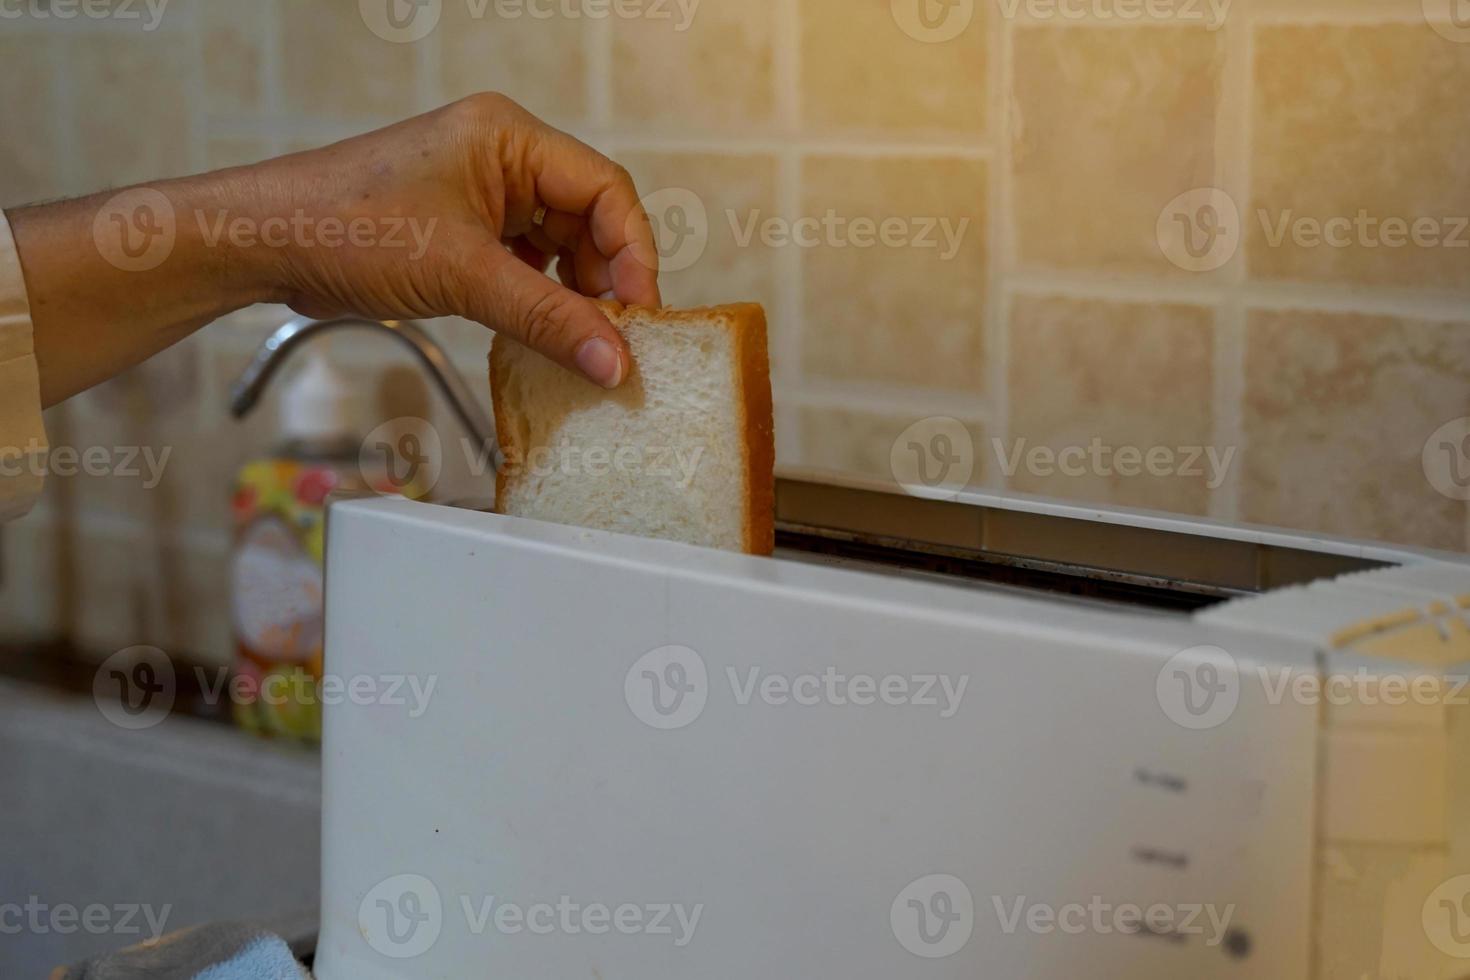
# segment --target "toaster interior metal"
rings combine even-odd
[[[1392,562],[1245,537],[1221,537],[1181,528],[1124,523],[1000,505],[1002,498],[928,499],[881,487],[803,475],[785,475],[776,481],[777,554],[786,558],[850,563],[874,570],[916,572],[995,587],[1034,590],[1081,599],[1188,612],[1224,600],[1382,566]]]

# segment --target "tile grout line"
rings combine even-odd
[[[977,410],[973,393],[958,391],[828,379],[808,379],[799,386],[778,390],[779,395],[793,408],[836,408],[865,413],[901,415],[907,421],[938,415],[964,418],[989,424],[991,414],[982,408]]]
[[[1171,280],[1163,278],[1107,279],[1069,271],[1037,269],[1015,272],[1006,283],[1010,295],[1027,295],[1108,301],[1212,306],[1222,304],[1234,292],[1244,307],[1257,308],[1294,309],[1316,312],[1355,313],[1459,322],[1470,321],[1466,311],[1470,296],[1454,293],[1405,292],[1390,290],[1349,290],[1342,285],[1295,282],[1243,282],[1237,287],[1224,278],[1201,278],[1201,285],[1192,287],[1187,279]]]
[[[189,131],[188,136],[189,173],[198,173],[208,169],[208,134],[205,122],[207,114],[207,73],[205,69],[205,15],[199,7],[190,7],[186,16],[190,43],[189,73],[192,83],[185,95]]]
[[[966,160],[989,160],[995,155],[992,147],[960,141],[888,141],[859,135],[804,138],[796,134],[761,132],[726,137],[643,131],[630,137],[626,127],[613,126],[605,116],[591,118],[590,125],[578,126],[577,135],[586,140],[612,137],[636,145],[640,151],[671,153],[723,153],[733,155],[774,154],[790,148],[803,153],[831,153],[863,158],[924,157]],[[401,120],[387,116],[244,116],[225,114],[207,119],[225,137],[249,137],[280,131],[295,135],[314,135],[325,129],[351,131],[386,126]],[[595,95],[597,71],[589,72],[589,100],[597,103],[592,112],[612,113],[603,92]],[[596,41],[589,37],[589,58]]]
[[[192,153],[196,158],[190,172],[201,172],[210,168],[209,140],[210,136],[208,83],[206,67],[208,26],[207,15],[199,8],[192,8],[189,13],[192,18],[193,86],[187,97],[189,101],[188,112]],[[195,332],[199,344],[192,356],[197,359],[201,380],[194,408],[196,425],[211,430],[221,418],[218,409],[220,392],[210,367],[217,346],[216,339],[217,332],[209,329],[212,324],[207,324]],[[273,155],[269,147],[266,154]]]
[[[1213,443],[1220,453],[1233,446],[1234,456],[1221,485],[1209,494],[1208,515],[1214,519],[1239,521],[1242,484],[1241,460],[1244,449],[1245,330],[1246,314],[1244,304],[1248,274],[1248,243],[1242,216],[1237,231],[1237,253],[1226,269],[1228,284],[1221,301],[1214,311],[1212,365],[1213,391]],[[1224,26],[1225,61],[1222,72],[1222,125],[1216,128],[1221,140],[1216,152],[1221,171],[1221,181],[1228,196],[1250,206],[1249,166],[1251,139],[1252,59],[1250,0],[1246,0],[1242,16]]]
[[[774,250],[768,260],[775,265],[778,314],[782,324],[777,333],[777,370],[772,380],[776,392],[801,389],[803,374],[801,360],[807,326],[804,315],[805,259],[799,251],[784,260],[780,250]],[[779,127],[792,134],[800,129],[800,47],[801,15],[795,0],[781,0],[776,7],[777,20],[773,79]],[[802,154],[792,141],[783,141],[777,155],[777,212],[793,215],[800,213],[802,181]],[[806,454],[799,410],[789,397],[780,397],[776,408],[778,445],[794,461],[805,462]]]
[[[268,120],[266,138],[271,155],[278,155],[284,151],[285,139],[279,121],[285,117],[282,75],[283,62],[281,46],[283,19],[278,0],[260,0],[263,13],[262,61],[263,95]]]
[[[64,38],[55,32],[48,36],[48,49],[54,85],[50,87],[52,109],[56,112],[54,124],[58,126],[55,133],[62,160],[60,168],[66,196],[75,196],[88,190],[100,190],[101,188],[84,189],[80,187],[83,176],[79,163],[82,159],[77,124],[76,101],[72,73],[67,70],[63,54]]]
[[[592,124],[592,131],[585,135],[589,138],[597,138],[604,135],[614,136],[612,142],[616,142],[612,101],[614,40],[611,22],[605,18],[592,20],[582,34],[585,56],[588,62],[587,83],[587,114]]]
[[[442,68],[443,60],[442,39],[441,30],[437,27],[414,45],[414,79],[418,112],[430,111],[443,103],[443,93],[440,83],[443,77]]]
[[[1013,277],[1014,239],[1012,196],[1011,85],[1013,50],[1013,26],[1010,19],[1002,17],[989,28],[987,50],[992,64],[987,76],[991,89],[987,126],[996,148],[987,176],[990,189],[989,231],[991,238],[987,252],[989,294],[986,301],[986,348],[989,414],[988,431],[984,435],[1007,444],[1010,438],[1009,331],[1011,299],[1008,287]],[[991,473],[982,473],[982,484],[995,489],[1006,490],[1006,480],[1003,472]]]

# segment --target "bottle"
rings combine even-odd
[[[327,494],[363,489],[358,460],[361,440],[353,430],[354,392],[327,360],[325,345],[319,341],[302,351],[306,362],[288,382],[280,403],[282,441],[269,457],[245,464],[234,485],[233,509],[235,533],[231,565],[231,602],[235,655],[231,694],[234,718],[240,726],[258,733],[314,742],[320,740],[323,631],[323,547]]]

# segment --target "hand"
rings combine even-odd
[[[317,318],[350,311],[380,318],[461,315],[503,332],[610,388],[626,374],[629,356],[619,336],[587,296],[658,307],[657,254],[650,226],[628,172],[584,144],[548,126],[502,95],[478,95],[364,137],[262,164],[255,177],[264,202],[283,213],[334,217],[386,234],[385,218],[406,218],[393,246],[322,248],[297,242],[282,251],[279,278],[297,311]],[[542,274],[555,255],[562,286]],[[547,209],[537,225],[538,207]]]
[[[627,172],[579,141],[544,124],[502,95],[477,95],[382,130],[319,149],[250,166],[8,212],[29,295],[43,402],[50,405],[131,366],[224,314],[255,302],[284,302],[313,317],[349,312],[380,318],[463,316],[505,333],[604,386],[616,387],[631,367],[626,345],[589,297],[614,298],[626,304],[658,306],[657,253],[650,224]],[[543,274],[551,256],[557,256],[560,284]]]

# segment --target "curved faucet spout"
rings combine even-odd
[[[229,406],[235,419],[242,418],[254,407],[271,379],[292,351],[317,334],[342,327],[361,327],[384,331],[400,340],[410,349],[434,381],[458,419],[495,467],[500,468],[494,429],[479,403],[470,392],[463,379],[450,364],[442,348],[415,321],[380,321],[358,316],[343,316],[325,320],[302,317],[293,319],[280,327],[266,340],[232,388]]]

